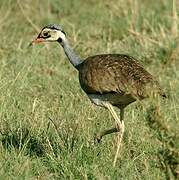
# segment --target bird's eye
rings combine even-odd
[[[44,32],[43,35],[43,36],[47,37],[45,36],[48,36],[49,33],[48,32]]]

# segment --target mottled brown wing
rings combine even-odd
[[[96,93],[101,93],[99,94],[114,92],[122,94],[132,94],[137,97],[142,98],[146,97],[148,93],[148,87],[151,87],[160,90],[158,82],[153,79],[152,75],[145,70],[135,59],[131,57],[126,55],[116,54],[105,54],[103,55],[98,55],[87,58],[79,67],[79,78],[81,86],[84,91],[89,94]]]

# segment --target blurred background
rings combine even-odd
[[[79,0],[48,0],[44,1],[36,0],[0,0],[0,103],[0,178],[5,179],[177,179],[179,175],[179,81],[179,48],[178,44],[179,0],[170,0],[92,0],[85,1]],[[62,48],[57,43],[43,44],[28,48],[29,43],[35,38],[43,27],[52,23],[61,24],[71,44],[75,50],[82,58],[101,53],[123,53],[136,57],[145,68],[155,76],[168,96],[166,100],[157,100],[153,102],[146,100],[141,103],[135,103],[128,107],[125,116],[126,130],[122,148],[116,169],[111,167],[115,151],[115,134],[104,138],[102,144],[93,145],[92,141],[95,133],[112,126],[113,121],[106,110],[92,105],[80,88],[78,81],[78,75],[66,58]]]

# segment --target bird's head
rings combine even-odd
[[[50,24],[46,26],[41,30],[41,31],[35,40],[32,41],[31,45],[34,44],[40,43],[43,42],[53,42],[58,41],[59,43],[63,43],[66,39],[66,35],[61,26],[54,24]]]

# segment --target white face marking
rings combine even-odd
[[[58,38],[56,39],[61,38],[64,42],[66,38],[65,34],[60,31],[57,31],[57,34]]]
[[[46,33],[47,31],[48,33],[50,36],[51,37],[46,38],[46,41],[56,41],[60,38],[63,40],[61,41],[65,41],[66,37],[64,33],[59,30],[52,30],[48,28],[47,28],[43,30],[42,35]],[[44,37],[45,39],[45,36]]]

